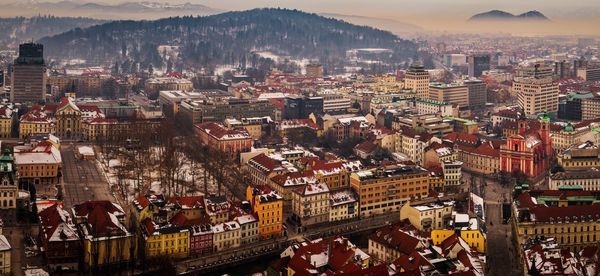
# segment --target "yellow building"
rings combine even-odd
[[[15,120],[17,114],[16,110],[14,110],[11,108],[7,106],[2,106],[4,107],[0,107],[0,138],[8,138],[12,137],[12,131]]]
[[[452,217],[452,213],[454,209],[454,202],[448,201],[440,204],[434,203],[426,205],[421,205],[411,206],[410,202],[402,206],[400,210],[400,219],[403,220],[408,219],[414,227],[421,231],[428,231],[445,228]]]
[[[101,269],[107,266],[115,267],[116,266],[130,264],[137,256],[137,244],[135,236],[127,230],[124,224],[125,218],[125,213],[120,205],[107,201],[89,201],[76,205],[72,209],[72,213],[74,220],[77,224],[82,236],[84,253],[83,260],[86,269]]]
[[[350,181],[351,186],[359,195],[360,217],[367,217],[388,212],[398,212],[403,204],[411,200],[416,200],[427,196],[429,188],[429,172],[419,166],[399,165],[390,165],[383,167],[379,167],[375,169],[365,170],[352,173]]]
[[[573,251],[578,251],[586,246],[597,244],[600,240],[600,204],[596,203],[599,199],[597,195],[589,191],[573,190],[540,190],[526,192],[518,196],[513,205],[512,214],[513,233],[520,248],[527,239],[538,237],[555,238],[562,248],[567,248]]]
[[[141,224],[142,233],[145,241],[145,256],[148,258],[160,256],[167,256],[173,258],[184,258],[188,256],[189,250],[189,231],[186,227],[172,225],[160,226],[151,219],[147,217]]]
[[[59,182],[59,175],[62,165],[62,158],[59,150],[49,142],[45,141],[37,144],[33,149],[26,151],[18,151],[14,152],[14,162],[20,181],[25,181],[32,184],[54,184]]]
[[[479,221],[475,218],[471,218],[466,214],[455,214],[453,219],[452,228],[454,229],[435,229],[431,231],[431,237],[433,245],[439,245],[452,235],[456,234],[466,242],[471,247],[476,249],[480,253],[486,253],[486,235],[484,234],[479,226]]]
[[[350,188],[345,190],[340,190],[331,192],[330,195],[329,221],[332,222],[352,219],[358,217],[359,213],[359,209],[358,202],[354,193]]]
[[[58,136],[68,138],[75,137],[79,137],[81,134],[81,126],[82,112],[77,105],[75,105],[73,98],[67,97],[63,97],[60,104],[57,109],[54,115],[56,124],[56,132]]]
[[[363,164],[359,161],[341,161],[325,163],[318,161],[310,166],[310,169],[313,170],[316,179],[322,182],[326,183],[331,190],[344,189],[349,188],[350,184],[350,176],[352,172],[357,171],[363,169]]]
[[[261,186],[248,186],[246,190],[246,200],[250,202],[252,211],[258,219],[259,222],[258,231],[260,239],[269,239],[282,236],[283,230],[283,198],[273,191],[268,186],[265,185]]]

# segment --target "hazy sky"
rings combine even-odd
[[[538,28],[532,29],[534,33],[545,31],[563,34],[600,34],[600,4],[600,0],[169,0],[70,0],[78,3],[97,2],[113,4],[138,1],[181,3],[188,2],[206,5],[212,8],[224,10],[243,10],[262,7],[271,7],[294,8],[310,12],[366,16],[393,20],[420,26],[427,30],[442,31],[464,30],[466,28],[480,27],[483,31],[497,32],[481,26],[466,25],[466,20],[474,14],[496,9],[518,14],[532,10],[538,10],[550,18],[555,25],[551,28]],[[2,4],[18,2],[22,3],[29,0],[0,0],[0,11]],[[57,2],[60,0],[36,0],[40,2]],[[502,28],[500,31],[514,32]],[[522,28],[532,27],[526,25]],[[118,19],[127,19],[122,17]]]

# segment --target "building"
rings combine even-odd
[[[430,232],[431,230],[444,229],[448,224],[452,218],[452,214],[454,210],[454,202],[448,201],[440,204],[436,203],[425,205],[418,205],[412,206],[409,202],[403,205],[400,211],[400,220],[408,220],[414,227],[420,231]]]
[[[311,97],[290,95],[285,97],[284,102],[283,119],[303,119],[308,118],[310,114],[322,114],[324,109],[324,98],[319,96]]]
[[[322,93],[318,95],[323,98],[323,113],[338,112],[344,111],[352,107],[351,99],[342,94],[336,93]]]
[[[124,267],[133,262],[137,255],[137,245],[135,236],[127,230],[124,224],[125,218],[125,213],[120,205],[107,201],[88,201],[83,203],[75,205],[72,209],[72,217],[77,225],[80,232],[82,242],[84,270],[103,270],[110,266],[111,271],[119,267]]]
[[[443,64],[448,67],[459,66],[465,66],[468,64],[467,61],[467,56],[463,54],[444,54],[443,57]]]
[[[14,161],[15,167],[19,176],[19,181],[37,185],[59,184],[60,173],[62,166],[62,158],[59,150],[49,142],[45,141],[37,144],[35,147],[27,149],[17,149],[14,153]]]
[[[474,173],[485,175],[495,174],[500,172],[500,152],[499,148],[495,148],[492,143],[483,143],[475,147],[461,144],[457,144],[456,147],[458,154],[458,160],[463,162],[462,169]]]
[[[445,160],[441,164],[443,170],[444,180],[444,185],[445,189],[451,188],[455,188],[459,187],[462,183],[462,167],[463,163],[461,161],[457,161]]]
[[[0,138],[9,138],[13,137],[13,131],[17,117],[18,113],[17,109],[10,106],[0,106]]]
[[[346,161],[348,162],[341,161],[329,162],[317,161],[310,165],[310,169],[313,171],[315,176],[318,181],[326,183],[331,190],[346,189],[350,187],[350,176],[352,172],[357,171],[363,169],[363,165],[360,161],[356,160],[357,161]]]
[[[586,67],[584,68],[578,68],[577,71],[577,77],[578,77],[586,81],[599,81],[600,79],[600,67]]]
[[[230,203],[225,196],[208,196],[204,198],[204,210],[208,218],[213,225],[223,223],[229,221],[230,211],[232,207]]]
[[[16,202],[18,194],[18,187],[16,169],[13,157],[7,149],[0,157],[0,209],[15,209],[17,206]]]
[[[360,210],[360,217],[362,218],[385,213],[399,211],[401,206],[407,202],[413,200],[417,200],[427,196],[429,189],[429,172],[421,167],[408,165],[387,165],[389,166],[380,167],[373,169],[359,171],[352,173],[350,181],[351,186],[358,195]]]
[[[250,203],[253,213],[258,219],[258,235],[261,240],[279,237],[283,234],[283,198],[273,191],[266,185],[260,186],[248,186],[246,190],[246,200]]]
[[[558,83],[554,82],[550,76],[546,78],[518,78],[513,81],[512,89],[514,94],[516,94],[518,99],[518,103],[521,109],[527,115],[537,115],[544,112],[554,113],[558,112],[558,100],[559,92]]]
[[[205,223],[197,225],[192,225],[190,228],[190,237],[189,256],[195,256],[213,252],[213,244],[214,234],[212,225],[209,223]]]
[[[246,172],[248,172],[250,179],[251,185],[262,186],[270,184],[270,180],[273,176],[285,173],[286,171],[279,161],[271,158],[265,154],[261,153],[249,159],[247,163],[245,163],[243,167]]]
[[[402,136],[418,136],[422,139],[428,139],[434,136],[443,136],[453,131],[453,127],[440,116],[436,114],[425,114],[421,115],[414,115],[398,116],[394,118],[394,122],[392,124],[392,129],[400,131]]]
[[[600,97],[595,97],[591,98],[581,99],[581,119],[584,120],[592,120],[600,117]]]
[[[471,217],[467,214],[453,213],[448,225],[445,229],[436,229],[431,231],[431,237],[433,245],[441,245],[451,237],[456,236],[460,237],[470,248],[474,248],[478,253],[486,253],[486,234],[480,226],[481,221],[477,218]]]
[[[507,143],[500,147],[500,171],[510,173],[522,173],[529,178],[535,179],[546,174],[550,167],[550,160],[554,155],[549,127],[550,121],[549,116],[545,115],[540,118],[540,125],[538,129],[531,129],[526,120],[522,119],[518,120],[518,134],[512,135],[508,138]]]
[[[387,263],[391,263],[399,258],[403,256],[410,256],[416,251],[428,248],[430,244],[428,240],[420,235],[417,229],[407,221],[401,221],[401,222],[383,227],[378,229],[372,234],[369,236],[368,247],[368,252],[372,257],[375,260]]]
[[[68,211],[64,210],[62,206],[58,204],[53,205],[44,209],[38,213],[40,223],[39,226],[39,234],[40,246],[43,247],[43,255],[49,266],[51,271],[60,270],[67,268],[71,270],[78,270],[82,251],[80,239],[77,229]]]
[[[236,215],[233,221],[237,222],[240,226],[240,245],[246,245],[254,243],[259,240],[259,221],[255,216],[251,214],[246,214],[242,212]]]
[[[597,126],[598,122],[583,121],[575,125],[569,123],[563,127],[558,126],[556,127],[551,127],[551,136],[553,144],[553,148],[557,151],[565,150],[575,145],[580,145],[588,141],[594,140],[594,130]]]
[[[323,65],[319,63],[310,63],[305,66],[306,74],[307,77],[316,78],[323,78]]]
[[[306,185],[313,184],[317,184],[321,183],[315,176],[313,170],[303,170],[305,171],[293,172],[289,172],[284,174],[276,175],[270,178],[269,186],[274,190],[286,200],[293,200],[293,191],[302,188]]]
[[[594,168],[595,169],[583,170],[576,170],[560,172],[557,172],[551,175],[549,181],[549,190],[555,190],[570,189],[590,191],[600,191],[600,172]]]
[[[238,222],[234,221],[229,221],[231,222],[226,222],[217,224],[213,226],[213,244],[214,252],[223,251],[223,250],[232,248],[239,247],[241,243],[241,228]]]
[[[490,70],[490,56],[488,55],[472,55],[468,57],[468,74],[469,78],[476,78],[481,77],[484,71]]]
[[[24,139],[32,136],[39,135],[44,135],[51,134],[56,132],[56,126],[55,119],[53,116],[54,110],[55,112],[54,106],[44,106],[42,107],[37,105],[32,107],[29,111],[21,116],[19,126],[19,138]]]
[[[331,222],[347,220],[351,219],[358,218],[359,214],[359,208],[357,199],[355,193],[350,189],[344,189],[346,190],[330,191],[330,197],[329,220]]]
[[[437,114],[441,116],[458,116],[458,110],[450,103],[441,101],[433,100],[426,98],[425,99],[421,98],[415,98],[415,106],[417,110],[417,114]]]
[[[557,155],[557,163],[564,169],[568,171],[589,171],[594,168],[600,168],[600,148],[591,141],[587,141],[579,144],[575,144],[564,150]]]
[[[300,187],[293,189],[291,194],[292,198],[292,219],[297,223],[298,227],[304,227],[316,224],[324,223],[329,221],[329,217],[330,205],[329,201],[330,197],[330,193],[329,189],[325,183],[315,182],[317,183],[309,183]]]
[[[145,246],[144,251],[145,257],[150,259],[154,257],[163,256],[167,256],[171,258],[183,258],[187,257],[189,253],[190,237],[190,232],[188,228],[183,226],[167,224],[159,225],[149,217],[140,222],[140,226],[144,241]]]
[[[203,99],[207,96],[199,92],[193,91],[181,91],[163,90],[159,92],[159,96],[158,100],[162,108],[164,114],[168,116],[172,116],[176,114],[180,111],[180,106],[183,101],[188,100],[194,101]]]
[[[471,79],[473,80],[468,80],[464,81],[464,85],[466,85],[468,89],[468,105],[469,109],[479,109],[484,108],[487,102],[487,88],[485,83],[481,80]]]
[[[281,254],[281,268],[278,275],[320,275],[329,274],[334,275],[348,274],[350,270],[357,275],[382,275],[382,273],[387,273],[386,265],[370,266],[370,256],[353,244],[347,238],[341,237],[330,237],[323,239],[318,239],[300,243],[295,242],[287,248]]]
[[[576,276],[590,275],[587,273],[596,271],[595,265],[588,264],[585,268],[583,264],[572,251],[568,250],[562,249],[560,245],[555,238],[543,238],[532,238],[527,240],[519,253],[522,257],[520,261],[523,272],[523,275],[578,275]],[[585,247],[580,253],[586,256],[581,256],[581,260],[586,259],[588,249],[597,250],[595,246]],[[589,260],[590,264],[594,261]],[[592,256],[597,258],[597,255]]]
[[[237,158],[238,154],[242,152],[248,152],[252,148],[253,142],[252,138],[244,128],[236,129],[225,129],[222,125],[215,123],[209,122],[194,125],[196,135],[201,143],[213,149],[221,152],[233,158]]]
[[[152,78],[145,81],[144,88],[144,92],[148,95],[158,95],[160,91],[184,91],[188,92],[193,90],[193,83],[189,80],[181,78],[169,77],[164,77],[162,78]]]
[[[517,242],[517,247],[521,248],[529,238],[553,238],[558,241],[562,249],[580,250],[589,245],[597,244],[600,239],[600,224],[598,220],[600,216],[600,207],[597,202],[598,198],[598,192],[570,190],[541,190],[525,192],[517,196],[512,208],[512,218],[513,229]]]
[[[591,93],[583,93],[574,92],[570,93],[559,101],[559,107],[557,117],[560,119],[576,121],[582,121],[582,101],[585,99],[589,99],[595,96]]]
[[[530,66],[522,67],[518,68],[515,73],[515,77],[520,78],[544,78],[553,77],[554,74],[552,66],[545,66],[541,64],[535,64],[534,66]]]
[[[12,88],[11,93],[11,102],[16,103],[21,103],[30,105],[46,101],[46,68],[43,53],[43,45],[32,43],[26,43],[19,45],[19,55],[12,66],[11,79]]]
[[[469,107],[469,90],[468,86],[456,83],[449,84],[443,83],[431,83],[429,89],[429,98],[436,101],[445,102],[458,105],[460,107],[466,108]]]
[[[422,65],[414,64],[406,71],[404,78],[404,88],[410,90],[415,93],[417,97],[425,99],[430,98],[429,93],[429,88],[430,76],[428,71],[426,71]]]
[[[12,275],[12,248],[8,240],[5,236],[0,234],[0,272],[4,275]],[[21,268],[16,268],[19,269]]]
[[[232,118],[240,120],[243,118],[260,117],[266,117],[277,118],[276,113],[277,107],[267,100],[242,99],[230,98],[223,99],[215,98],[200,100],[183,100],[180,105],[179,111],[185,119],[192,123],[217,122],[223,122],[225,119]]]

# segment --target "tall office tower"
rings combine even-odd
[[[413,64],[406,72],[404,81],[405,83],[405,89],[409,89],[416,93],[417,97],[422,98],[429,98],[429,87],[430,77],[429,72],[425,70],[423,65],[417,64]]]
[[[560,79],[564,79],[566,76],[566,61],[564,60],[560,61],[556,61],[555,63],[554,70],[554,75]]]
[[[536,115],[545,112],[553,113],[558,112],[558,102],[559,90],[558,83],[553,81],[552,77],[547,77],[545,78],[516,78],[513,82],[513,91],[517,96],[519,105],[524,111],[526,115]]]
[[[552,77],[554,73],[554,70],[552,66],[547,66],[540,64],[534,64],[536,65],[532,66],[521,67],[516,70],[516,77],[523,78],[539,78],[539,79],[548,77]]]
[[[484,108],[487,101],[487,91],[485,82],[481,80],[474,79],[472,80],[468,80],[464,82],[468,89],[469,109],[477,109]]]
[[[19,46],[19,55],[17,59],[15,59],[11,74],[12,80],[11,79],[12,86],[11,101],[17,103],[27,103],[31,104],[43,101],[45,100],[46,92],[46,70],[43,55],[43,45],[32,43],[26,43]]]
[[[473,55],[468,57],[468,74],[470,78],[479,77],[481,77],[484,71],[490,70],[490,56],[488,55]]]
[[[429,90],[430,99],[442,102],[447,102],[453,104],[457,104],[461,107],[465,107],[469,106],[469,95],[467,86],[462,84],[454,83],[449,84],[441,83],[432,83]]]

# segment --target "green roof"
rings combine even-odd
[[[568,94],[568,98],[569,100],[578,99],[587,99],[592,98],[595,96],[591,93],[582,93],[572,92]]]

